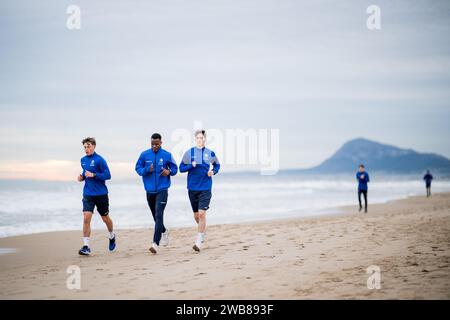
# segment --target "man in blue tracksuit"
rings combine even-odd
[[[423,178],[426,184],[426,189],[427,197],[430,197],[431,195],[431,183],[433,179],[433,177],[428,169],[427,172]]]
[[[79,255],[90,255],[91,251],[89,247],[89,243],[91,231],[90,224],[95,207],[96,207],[109,232],[109,250],[112,251],[116,248],[116,238],[113,229],[113,223],[109,215],[109,205],[108,190],[105,181],[111,179],[111,175],[106,161],[99,155],[95,151],[97,141],[93,138],[87,138],[82,141],[86,156],[81,159],[82,172],[77,179],[80,182],[85,181],[83,193],[83,212],[84,216],[83,231],[83,246],[79,251]]]
[[[196,146],[186,151],[180,164],[180,172],[188,172],[187,183],[188,193],[195,220],[198,225],[198,234],[193,249],[199,253],[203,244],[206,227],[206,212],[209,208],[212,195],[212,176],[218,173],[220,169],[220,164],[216,155],[212,150],[205,148],[206,134],[204,130],[195,131]]]
[[[359,167],[359,170],[356,175],[356,178],[358,182],[358,191],[359,207],[359,211],[363,210],[362,209],[361,194],[364,195],[365,205],[365,211],[363,212],[367,213],[367,209],[368,203],[367,199],[368,187],[368,182],[370,182],[369,174],[365,171],[365,167],[362,163]]]
[[[171,153],[161,148],[162,139],[160,134],[156,133],[151,136],[151,144],[152,148],[142,152],[136,164],[135,169],[139,176],[141,176],[147,193],[147,201],[153,216],[155,223],[153,242],[149,250],[156,255],[160,243],[165,246],[169,245],[168,231],[164,225],[164,211],[167,204],[168,196],[168,190],[171,184],[170,176],[176,175],[178,171],[177,165]]]

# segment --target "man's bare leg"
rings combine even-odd
[[[89,248],[89,242],[91,233],[91,229],[90,225],[92,217],[92,212],[83,212],[83,247],[79,252],[80,255],[89,255],[90,253]]]
[[[199,223],[199,212],[194,212],[194,218],[197,224]]]
[[[206,227],[206,211],[204,210],[199,210],[198,217],[199,218],[198,225],[198,232],[201,233],[205,233]]]
[[[84,212],[83,229],[83,237],[88,238],[90,237],[91,233],[91,229],[90,225],[92,217],[92,212]]]
[[[196,218],[196,220],[198,224],[198,234],[197,239],[193,247],[194,250],[198,252],[201,250],[201,247],[204,241],[204,236],[206,229],[206,211],[204,210],[199,210],[198,215],[195,216],[198,217],[198,222]]]
[[[107,216],[101,216],[102,219],[105,224],[106,225],[109,232],[109,250],[112,251],[116,248],[116,237],[113,231],[113,222],[109,216],[110,215],[105,215]]]
[[[103,221],[106,225],[109,232],[112,233],[113,231],[113,223],[109,216],[109,215],[105,216],[101,216],[101,217]]]

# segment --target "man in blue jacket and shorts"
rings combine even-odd
[[[206,212],[209,208],[212,195],[212,176],[217,174],[220,169],[220,164],[215,152],[205,147],[206,139],[206,134],[205,130],[200,130],[195,132],[195,136],[196,146],[190,149],[184,154],[180,167],[180,172],[188,172],[187,183],[188,193],[195,220],[198,225],[198,235],[193,247],[198,253],[201,249],[205,239],[206,223]]]

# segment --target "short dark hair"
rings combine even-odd
[[[365,168],[364,164],[360,164],[359,167],[364,168]]]
[[[196,135],[201,134],[206,137],[206,131],[202,129],[203,130],[196,130],[194,134],[194,136],[198,136]]]
[[[91,137],[88,137],[82,140],[82,142],[83,146],[85,143],[89,143],[93,145],[94,146],[96,146],[96,142],[95,138]]]
[[[158,133],[154,133],[153,135],[152,133],[151,139],[157,139],[161,140],[162,138],[160,134]]]

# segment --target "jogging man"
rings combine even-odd
[[[358,182],[358,191],[359,207],[359,211],[363,210],[362,209],[361,194],[365,195],[364,196],[365,204],[365,208],[364,212],[367,213],[368,202],[367,199],[368,187],[367,183],[370,182],[369,175],[365,170],[365,168],[363,164],[362,163],[359,167],[359,172],[357,172],[356,177],[356,178]]]
[[[103,221],[106,225],[109,232],[109,250],[112,251],[116,248],[116,238],[113,229],[113,223],[109,216],[109,205],[108,190],[105,181],[111,179],[111,175],[106,161],[99,155],[95,151],[97,141],[93,138],[85,138],[82,142],[86,155],[81,160],[82,173],[78,177],[79,182],[85,181],[83,196],[83,212],[84,216],[83,231],[83,246],[79,251],[79,255],[90,255],[91,251],[89,247],[89,242],[91,233],[91,229],[90,225],[95,206]]]
[[[431,183],[433,179],[433,177],[428,169],[427,172],[423,178],[426,184],[426,189],[427,197],[430,197],[431,195]]]
[[[218,173],[220,169],[220,164],[214,152],[209,149],[205,148],[206,134],[204,130],[195,131],[196,146],[187,151],[184,155],[180,167],[180,172],[188,172],[187,183],[188,193],[195,220],[198,225],[198,234],[193,249],[198,252],[200,251],[205,238],[206,222],[206,212],[209,208],[212,195],[212,176]]]
[[[139,176],[142,176],[143,183],[147,194],[147,201],[153,216],[155,223],[153,242],[149,250],[154,254],[157,253],[159,245],[167,246],[169,243],[169,232],[164,225],[164,212],[168,199],[168,190],[171,184],[170,176],[176,175],[178,171],[177,165],[171,153],[161,148],[162,142],[161,134],[155,133],[151,137],[151,149],[142,152],[136,164],[135,169]]]

